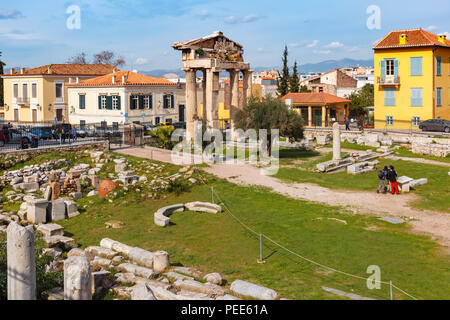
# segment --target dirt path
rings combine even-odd
[[[414,217],[414,220],[409,222],[415,232],[429,234],[442,245],[450,249],[450,214],[431,211],[422,211],[411,208],[409,204],[418,198],[413,194],[400,195],[398,196],[377,194],[373,192],[357,191],[333,190],[313,184],[301,183],[287,183],[273,177],[262,175],[259,169],[251,165],[216,164],[202,169],[218,177],[240,185],[253,185],[267,187],[273,191],[292,198],[305,200],[335,206],[349,207],[354,213],[370,214],[382,217],[386,216],[397,217]],[[172,163],[169,151],[151,148],[135,148],[117,151],[120,153],[150,159],[152,155],[154,160]]]

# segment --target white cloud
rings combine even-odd
[[[202,10],[195,15],[199,17],[202,19],[205,19],[211,16],[210,12],[209,11],[204,9],[205,10]]]
[[[319,40],[314,40],[312,43],[307,45],[308,48],[313,48],[317,46],[319,42]]]
[[[257,50],[258,52],[262,52],[265,50],[262,48],[258,48]]]
[[[23,16],[21,12],[17,10],[5,9],[7,10],[0,10],[0,20],[12,19],[16,19],[24,17]]]
[[[229,16],[225,18],[225,23],[234,24],[238,22],[238,18],[235,16]]]
[[[260,19],[261,17],[255,14],[249,14],[249,15],[242,17],[233,16],[229,16],[225,18],[225,23],[231,24],[244,23],[250,23]]]
[[[332,48],[336,49],[337,48],[341,48],[345,46],[342,43],[338,42],[331,42],[331,43],[325,46],[325,48]]]
[[[431,32],[436,30],[439,28],[437,26],[431,25],[427,27],[426,30]]]
[[[313,53],[318,54],[322,54],[326,55],[331,54],[331,50],[314,50]]]
[[[148,63],[148,59],[140,57],[140,58],[137,59],[136,62],[137,65],[143,65]]]
[[[0,33],[0,37],[2,37],[13,40],[33,40],[38,39],[38,36],[34,34],[21,32],[22,31],[13,31],[9,32],[6,32]]]
[[[244,17],[243,16],[242,22],[247,23],[255,21],[259,19],[259,17],[258,16],[254,14],[249,14],[251,15],[248,15]]]

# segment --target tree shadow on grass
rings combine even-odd
[[[320,156],[320,152],[303,149],[280,149],[279,153],[280,159],[306,159],[315,157]]]

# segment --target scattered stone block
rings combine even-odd
[[[218,273],[212,273],[205,275],[203,279],[210,283],[217,285],[221,285],[223,281],[223,280],[220,274]]]
[[[139,265],[149,268],[153,268],[154,253],[151,252],[140,248],[135,247],[130,250],[128,254],[129,259],[138,264]]]
[[[133,283],[136,277],[134,274],[135,273],[116,273],[115,276],[115,280],[120,283],[124,284],[129,283]]]
[[[403,219],[399,219],[388,217],[382,217],[384,218],[380,218],[377,220],[385,221],[392,224],[401,224],[405,222]]]
[[[111,272],[107,271],[98,271],[96,272],[92,272],[91,277],[91,281],[92,287],[91,285],[92,290],[92,294],[95,294],[96,292],[100,292],[103,289],[107,289],[108,287],[108,278]]]
[[[183,212],[184,210],[184,204],[177,204],[175,205],[169,206],[161,208],[155,212],[154,217],[154,223],[159,226],[163,227],[167,227],[169,225],[170,221],[170,215],[171,215],[176,212]]]
[[[164,274],[165,276],[169,278],[176,280],[174,281],[183,280],[194,280],[194,278],[189,276],[183,275],[176,272],[171,272],[173,271],[165,273]]]
[[[76,241],[73,239],[65,236],[55,235],[56,236],[44,237],[44,240],[47,248],[49,248],[57,246],[58,244],[62,244],[63,245],[67,248],[68,247],[76,247],[77,245]]]
[[[52,193],[52,189],[50,185],[45,188],[44,197],[45,200],[50,201],[51,199]]]
[[[64,227],[61,226],[57,224],[42,224],[38,226],[37,230],[41,232],[42,233],[44,237],[58,236],[64,236]]]
[[[131,295],[131,300],[157,300],[151,289],[151,288],[148,284],[144,283],[140,283],[133,287],[133,289]]]
[[[64,300],[92,300],[92,291],[91,270],[90,265],[88,259],[83,257],[73,256],[64,261]]]
[[[94,259],[94,256],[93,256],[84,250],[83,250],[79,248],[74,248],[70,250],[67,255],[68,257],[75,256],[79,256],[87,258],[90,262],[91,261]]]
[[[27,202],[27,220],[32,223],[35,224],[39,224],[46,223],[47,219],[47,211],[48,201],[44,199],[35,199]]]
[[[66,217],[66,208],[65,203],[63,199],[59,199],[57,200],[53,200],[49,202],[48,209],[48,213],[47,220],[50,221],[60,221],[65,219]]]
[[[263,300],[276,300],[280,298],[277,292],[271,289],[251,283],[246,281],[240,280],[235,280],[231,285],[230,290],[235,294],[244,297],[250,297],[254,299]]]
[[[111,260],[103,258],[97,256],[96,255],[92,261],[90,261],[90,262],[93,267],[109,267],[111,264],[112,263]]]
[[[90,246],[85,249],[85,251],[94,256],[98,256],[104,258],[112,260],[114,257],[118,255],[118,253],[110,249],[103,248],[98,246]]]
[[[220,296],[226,295],[225,294],[225,292],[221,287],[214,284],[208,283],[203,283],[193,280],[177,280],[174,285],[179,288],[183,290],[196,292],[205,294],[211,297]]]
[[[113,250],[117,252],[125,255],[128,256],[133,247],[129,246],[113,240],[106,238],[105,238],[100,241],[100,245],[101,247]]]
[[[410,182],[409,185],[412,188],[419,186],[424,185],[428,183],[428,179],[424,178],[416,180]]]
[[[143,267],[128,263],[123,263],[116,267],[119,270],[126,273],[132,273],[136,275],[137,276],[149,279],[152,279],[157,277],[157,273],[155,272],[151,269]]]
[[[185,208],[190,211],[199,212],[204,212],[216,214],[217,213],[222,212],[222,210],[221,206],[212,203],[202,202],[193,202],[185,204]]]
[[[158,251],[154,253],[153,258],[153,267],[154,271],[160,274],[164,272],[170,265],[170,261],[168,252],[163,251]]]
[[[90,191],[87,195],[87,197],[91,197],[96,196],[98,195],[98,191],[94,190]]]
[[[77,204],[75,201],[69,200],[65,200],[64,202],[65,206],[65,210],[66,214],[69,219],[77,216],[80,214],[78,210]]]
[[[69,195],[75,200],[81,199],[83,195],[82,196],[82,192],[74,192]]]

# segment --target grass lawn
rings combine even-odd
[[[361,175],[349,175],[345,172],[341,172],[326,174],[312,171],[315,169],[316,164],[332,159],[332,153],[320,156],[315,151],[305,151],[293,150],[281,150],[280,155],[280,164],[292,164],[294,160],[303,160],[295,168],[289,167],[281,167],[276,177],[289,182],[299,182],[314,183],[331,189],[346,190],[356,190],[375,191],[378,186],[378,181],[377,172],[374,172]],[[386,166],[393,165],[399,176],[408,176],[415,179],[424,178],[428,178],[428,184],[418,187],[413,192],[420,195],[421,199],[412,204],[413,206],[420,209],[430,209],[445,212],[450,212],[450,186],[448,173],[450,168],[446,167],[426,164],[422,164],[403,160],[395,161],[387,159],[377,159],[380,161],[379,168]]]
[[[134,246],[138,246],[152,251],[165,250],[169,252],[172,264],[179,264],[196,267],[205,272],[221,272],[230,284],[234,279],[245,279],[275,289],[284,297],[292,299],[341,299],[322,291],[321,286],[327,286],[378,299],[389,299],[389,287],[383,284],[381,290],[367,290],[365,281],[351,278],[325,270],[289,254],[264,240],[265,265],[255,263],[259,256],[259,238],[244,229],[228,214],[201,214],[189,212],[176,213],[171,217],[172,225],[166,228],[157,227],[153,222],[153,214],[158,208],[168,205],[193,201],[210,201],[211,193],[209,186],[200,185],[178,196],[172,194],[158,200],[142,199],[139,193],[129,191],[123,198],[116,199],[113,203],[97,198],[84,198],[78,202],[80,208],[88,205],[79,217],[61,222],[68,235],[72,235],[82,246],[97,245],[102,238],[107,237]],[[367,277],[366,270],[369,265],[379,265],[383,282],[392,280],[394,284],[420,299],[438,299],[448,298],[450,283],[441,280],[450,277],[447,256],[441,255],[438,245],[427,237],[408,234],[404,225],[393,226],[369,216],[352,215],[340,209],[286,198],[262,188],[243,187],[209,177],[210,183],[234,214],[256,231],[261,232],[292,250],[323,264],[354,274]],[[104,223],[111,220],[118,220],[127,223],[123,229],[106,229]],[[407,299],[406,295],[396,292],[396,299]],[[338,221],[332,218],[346,221],[347,225]]]

